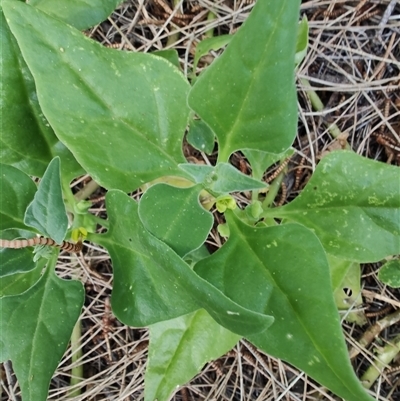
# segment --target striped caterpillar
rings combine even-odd
[[[16,249],[23,248],[31,246],[41,245],[57,247],[63,250],[65,250],[71,253],[77,253],[81,251],[83,246],[81,241],[79,241],[75,244],[70,242],[64,241],[60,244],[57,244],[53,239],[44,237],[37,237],[29,239],[20,239],[10,240],[0,239],[0,248],[11,248]]]

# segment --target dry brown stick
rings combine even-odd
[[[360,352],[360,348],[364,348],[368,346],[379,334],[383,330],[388,327],[400,321],[400,309],[395,312],[378,321],[365,332],[358,342],[359,347],[354,347],[350,350],[349,355],[351,359],[355,358]]]

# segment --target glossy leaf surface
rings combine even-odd
[[[35,79],[39,100],[43,111],[57,135],[73,153],[76,158],[98,183],[107,188],[117,188],[129,192],[142,184],[164,175],[183,175],[177,164],[184,161],[181,144],[189,113],[186,101],[189,84],[176,68],[163,58],[147,54],[123,52],[105,48],[87,38],[80,32],[23,3],[17,2],[4,2],[3,7],[9,21],[10,27],[17,40],[23,55]],[[54,101],[55,92],[62,101]]]
[[[264,228],[254,228],[246,225],[234,217],[232,213],[227,213],[227,220],[230,230],[230,236],[226,244],[218,251],[195,266],[195,271],[237,302],[263,313],[270,314],[275,317],[274,324],[262,334],[247,336],[249,340],[269,354],[287,361],[294,365],[348,401],[371,401],[352,370],[332,294],[328,265],[324,251],[317,237],[309,230],[299,225],[295,224]]]
[[[63,199],[61,183],[60,168],[60,159],[55,157],[51,162],[45,172],[33,200],[28,207],[25,214],[24,223],[29,226],[36,228],[39,232],[48,237],[61,244],[65,237],[68,226],[68,219]]]
[[[171,393],[180,385],[184,384],[197,374],[207,362],[217,358],[229,351],[239,340],[240,336],[232,333],[215,322],[205,310],[201,309],[188,315],[155,324],[150,326],[150,339],[148,363],[145,378],[145,401],[166,401],[170,400]]]
[[[11,166],[0,164],[0,230],[11,228],[20,228],[25,229],[24,218],[25,211],[28,206],[34,197],[36,190],[36,186],[30,177],[21,171]]]
[[[298,0],[265,0],[257,2],[250,15],[232,39],[224,53],[198,78],[189,95],[189,105],[211,128],[218,138],[219,148],[219,160],[226,162],[233,151],[248,148],[274,153],[281,153],[291,145],[296,133],[297,117],[297,107],[293,73],[297,31],[287,27],[297,27],[299,4]]]
[[[19,295],[0,298],[0,308],[2,312],[2,317],[0,321],[0,329],[4,346],[1,358],[12,359],[13,367],[20,384],[24,401],[46,401],[50,380],[67,346],[73,327],[79,316],[83,303],[84,294],[82,283],[75,281],[67,281],[59,279],[49,267],[47,271],[37,283],[27,291]]]
[[[199,202],[199,194],[202,187],[196,186],[188,188],[179,188],[161,183],[153,186],[148,189],[142,197],[139,204],[139,216],[144,226],[148,231],[171,247],[176,253],[182,257],[188,253],[198,248],[205,242],[213,224],[213,218],[212,214],[204,209]]]
[[[372,262],[380,260],[387,256],[400,253],[400,200],[399,169],[395,167],[361,157],[352,152],[340,151],[334,152],[323,158],[304,190],[293,202],[281,208],[268,210],[265,215],[287,218],[302,224],[314,230],[327,252],[339,258],[359,262]]]
[[[105,20],[112,12],[121,1],[122,0],[92,0],[89,2],[78,0],[30,0],[29,3],[42,11],[71,25],[80,30],[85,30]]]
[[[269,316],[244,308],[232,301],[213,286],[198,276],[172,249],[145,230],[138,216],[138,207],[136,202],[120,191],[112,190],[107,193],[106,200],[110,226],[108,232],[104,235],[90,236],[109,250],[113,264],[114,272],[114,284],[112,296],[112,303],[113,311],[119,320],[128,325],[139,327],[174,318],[194,311],[203,307],[219,323],[230,330],[239,334],[261,332],[272,324],[272,320]]]

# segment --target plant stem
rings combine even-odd
[[[88,198],[99,188],[99,184],[98,184],[93,180],[91,180],[79,191],[74,195],[76,201],[78,202],[84,200]]]
[[[214,36],[214,28],[212,28],[208,30],[204,33],[205,38],[210,38]],[[212,21],[216,19],[216,15],[213,11],[209,11],[209,13],[207,15],[207,21]]]
[[[276,197],[283,180],[284,177],[287,171],[287,168],[285,168],[272,182],[269,187],[269,191],[267,193],[266,197],[263,202],[263,208],[264,210],[271,207],[272,204]]]
[[[180,32],[176,31],[170,35],[167,40],[166,48],[172,47],[175,44],[179,38],[179,33]],[[177,7],[180,2],[180,0],[174,0],[173,3],[173,8],[175,9]]]
[[[76,363],[81,359],[83,355],[81,343],[81,337],[82,333],[81,326],[81,320],[79,319],[76,323],[73,330],[71,338],[71,354],[72,364],[70,386],[73,387],[79,384],[83,379],[83,364]],[[81,394],[81,388],[77,386],[76,388],[72,388],[68,393],[68,397],[72,398]]]
[[[398,335],[388,344],[384,347],[379,350],[377,357],[373,364],[368,368],[361,378],[361,382],[365,388],[370,388],[385,368],[400,352],[400,335]]]
[[[308,96],[312,105],[314,110],[321,112],[323,111],[325,107],[318,95],[314,90],[310,89],[305,89]],[[329,132],[332,136],[333,138],[337,138],[341,135],[343,134],[339,128],[335,123],[329,124],[330,123],[325,123]],[[306,79],[305,78],[301,78],[300,80],[303,85],[310,88],[311,86],[310,82]],[[349,144],[346,141],[346,150],[352,150]]]

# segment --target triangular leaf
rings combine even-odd
[[[254,344],[268,353],[291,363],[348,401],[371,401],[352,370],[333,298],[328,265],[324,251],[317,237],[309,230],[299,225],[292,224],[263,228],[254,228],[246,225],[234,217],[232,213],[227,213],[227,219],[230,230],[230,237],[226,244],[210,257],[199,262],[195,267],[195,271],[237,302],[260,312],[273,315],[275,319],[274,323],[266,332],[246,337]]]
[[[399,183],[400,177],[399,168],[365,158],[348,151],[337,151],[329,154],[323,158],[305,188],[297,198],[289,204],[279,208],[267,210],[263,215],[287,218],[302,224],[314,230],[321,241],[326,251],[339,258],[359,262],[373,262],[378,261],[389,255],[400,254],[400,187]]]
[[[65,237],[68,226],[68,219],[63,199],[60,172],[60,159],[57,157],[51,161],[43,176],[33,200],[26,210],[24,222],[27,225],[35,228],[44,235],[51,238],[58,243],[61,244]]]
[[[296,94],[294,82],[294,63],[297,35],[297,24],[299,12],[299,0],[264,0],[257,1],[250,15],[232,39],[224,53],[198,78],[189,95],[189,106],[212,128],[219,140],[219,161],[228,161],[229,155],[235,150],[248,148],[274,153],[281,153],[290,146],[296,134],[297,114]]]
[[[66,348],[74,326],[79,316],[83,304],[84,294],[82,283],[75,281],[68,281],[62,280],[55,275],[51,268],[47,268],[41,279],[27,291],[19,295],[0,298],[0,308],[2,312],[0,323],[1,338],[4,345],[2,356],[12,359],[14,370],[21,386],[23,401],[46,401],[51,378]]]

